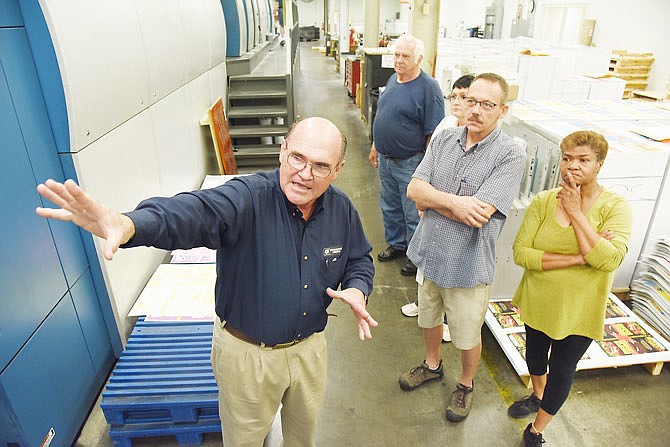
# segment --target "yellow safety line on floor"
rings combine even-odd
[[[498,393],[502,398],[506,409],[516,400],[511,390],[506,381],[502,379],[498,366],[493,358],[486,349],[482,349],[482,353],[481,356],[485,363],[488,372],[490,376],[495,382]],[[515,419],[507,417],[512,420],[519,429],[522,433],[529,421],[525,419]]]

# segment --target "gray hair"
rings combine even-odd
[[[395,44],[401,42],[405,42],[410,44],[413,48],[414,58],[415,62],[419,60],[420,58],[424,56],[425,51],[425,47],[423,42],[419,39],[411,35],[407,34],[403,34],[396,40]]]

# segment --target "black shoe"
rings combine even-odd
[[[415,276],[417,273],[417,267],[413,264],[411,260],[408,259],[404,266],[402,267],[400,271],[402,276]]]
[[[530,422],[523,433],[522,446],[525,447],[539,447],[546,442],[543,438],[541,432],[536,434],[531,432],[531,428],[532,424]]]
[[[386,249],[379,253],[377,257],[380,262],[385,262],[401,257],[405,255],[406,249],[398,249],[390,245]]]
[[[521,419],[527,417],[532,413],[536,413],[539,409],[541,404],[541,400],[533,394],[532,394],[513,403],[508,409],[508,415],[513,418],[517,419]]]

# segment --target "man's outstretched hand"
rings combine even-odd
[[[334,290],[330,287],[326,289],[328,296],[334,299],[338,299],[350,306],[358,322],[359,336],[359,340],[372,339],[371,327],[377,327],[378,324],[367,311],[366,308],[365,298],[362,292],[355,288],[350,288],[343,290]]]
[[[37,191],[45,198],[61,208],[36,208],[36,213],[42,217],[72,222],[89,232],[105,240],[103,247],[103,254],[106,259],[111,260],[114,254],[122,244],[131,239],[135,232],[134,224],[130,218],[103,205],[92,198],[72,180],[68,180],[63,184],[50,179],[43,184],[37,185]]]

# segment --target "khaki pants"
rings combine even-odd
[[[218,318],[214,324],[212,347],[212,366],[219,390],[219,410],[222,426],[224,447],[261,447],[270,429],[280,403],[282,404],[281,418],[284,447],[311,447],[315,446],[316,420],[324,402],[327,367],[327,347],[324,333],[315,333],[307,339],[291,347],[280,349],[262,348],[239,340],[223,329],[223,325]]]

